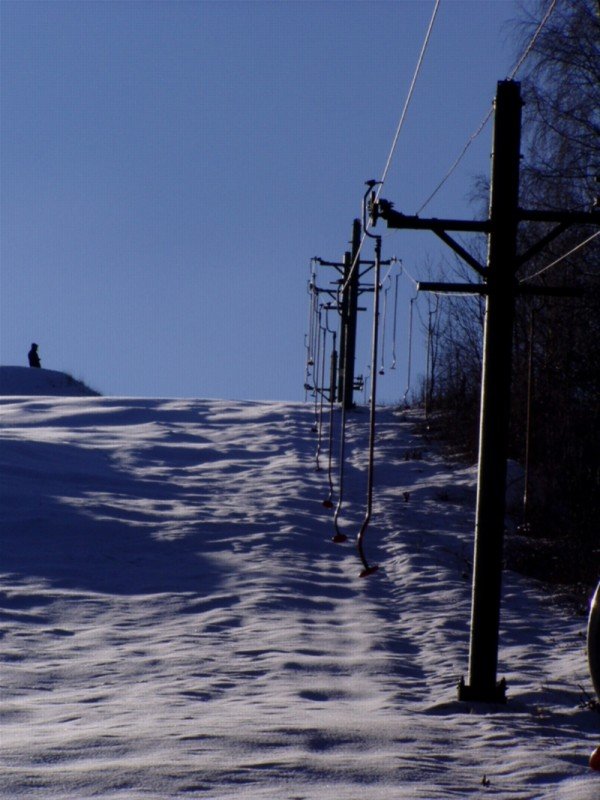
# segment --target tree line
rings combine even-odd
[[[512,566],[546,580],[594,585],[600,565],[600,402],[600,236],[585,243],[598,230],[598,226],[572,226],[529,261],[517,277],[536,284],[580,288],[580,298],[518,297],[514,338],[510,453],[524,468],[524,499],[519,530],[507,549]],[[558,0],[527,58],[520,77],[524,102],[520,206],[531,209],[589,211],[600,195],[600,6],[597,0]],[[428,335],[428,375],[421,396],[436,423],[463,453],[473,455],[477,450],[484,305],[479,296],[446,296],[442,299],[428,298],[422,321]],[[529,42],[551,3],[545,0],[526,10],[514,24],[521,43]],[[545,223],[521,223],[519,253],[544,237],[554,225]],[[483,179],[473,188],[474,199],[483,203],[487,188]],[[472,280],[468,267],[452,265],[460,281]],[[485,241],[479,241],[481,259],[485,261]]]

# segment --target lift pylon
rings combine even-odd
[[[477,498],[468,681],[460,680],[459,699],[472,701],[505,702],[505,680],[497,682],[497,675],[505,506],[507,445],[509,433],[513,326],[516,294],[571,296],[577,292],[554,287],[539,287],[516,281],[516,270],[572,224],[600,224],[599,212],[584,212],[524,210],[519,207],[519,189],[521,110],[520,83],[502,80],[497,87],[489,216],[487,220],[426,219],[397,212],[389,201],[373,198],[371,212],[373,224],[382,217],[390,228],[431,230],[475,270],[483,282],[471,284],[420,283],[418,289],[439,292],[482,294],[486,299],[486,309],[481,400]],[[517,229],[521,221],[543,221],[559,224],[522,255],[517,255]],[[449,231],[486,233],[488,237],[488,261],[485,267],[450,235]]]

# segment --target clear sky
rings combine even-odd
[[[104,394],[302,400],[308,301],[306,287],[311,256],[338,261],[347,247],[353,218],[359,215],[365,180],[381,177],[434,4],[432,0],[369,2],[163,2],[77,1],[29,2],[2,0],[2,229],[0,363],[24,366],[31,341],[39,343],[43,367],[70,372]],[[510,23],[519,13],[514,0],[442,0],[425,61],[382,195],[413,214],[447,170],[492,103],[497,81],[505,78],[519,53]],[[492,129],[489,125],[425,213],[432,216],[478,216],[469,201],[475,175],[488,173]],[[384,237],[383,257],[398,256],[414,276],[443,249],[433,236],[407,232]],[[401,398],[404,388],[405,342],[398,341],[399,369],[380,382],[383,398]],[[361,314],[357,373],[365,370],[370,324]],[[411,283],[402,281],[398,330],[405,330]]]

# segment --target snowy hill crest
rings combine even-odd
[[[14,366],[0,366],[0,396],[99,396],[99,393],[89,388],[82,382],[75,379],[68,373],[40,368],[34,368]]]

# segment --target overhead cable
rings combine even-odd
[[[471,135],[458,156],[435,188],[417,210],[415,215],[419,215],[440,190],[453,173],[460,163],[471,145],[481,133],[492,115],[494,108],[492,104],[487,112],[483,120]],[[536,41],[555,8],[558,0],[552,0],[551,3],[528,44],[512,69],[507,76],[507,80],[513,80],[534,46]]]
[[[596,231],[596,232],[556,259],[552,262],[533,274],[525,278],[521,279],[520,283],[524,283],[544,273],[571,255],[585,246],[600,235],[600,231]]]
[[[436,0],[416,65],[391,147],[375,196],[376,201],[377,200],[390,168],[400,134],[404,124],[409,106],[413,96],[416,84],[424,59],[440,4],[442,0]],[[365,230],[363,230],[362,237],[353,262],[351,266],[349,274],[340,290],[346,291],[360,258],[360,254],[366,238]]]
[[[436,0],[428,27],[414,72],[405,102],[391,147],[386,164],[379,182],[379,187],[376,193],[376,198],[378,198],[382,187],[386,179],[394,154],[398,141],[414,91],[431,35],[433,27],[439,8],[441,0]]]
[[[491,106],[482,121],[467,141],[459,155],[435,188],[427,198],[416,211],[416,215],[419,215],[440,190],[461,162],[467,151],[473,142],[482,132],[493,113],[493,106]]]
[[[551,3],[533,35],[531,40],[507,77],[507,80],[513,80],[522,65],[528,56],[534,45],[539,35],[556,7],[557,0],[552,0]]]

